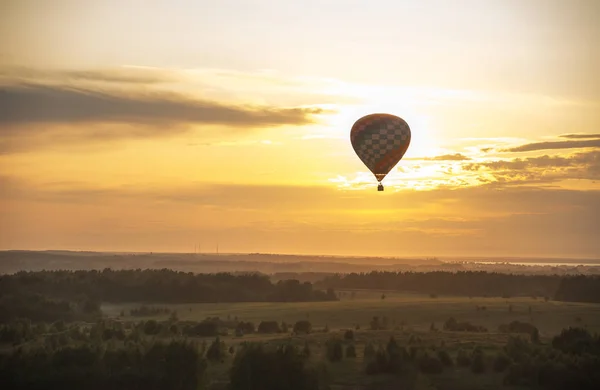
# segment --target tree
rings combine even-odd
[[[239,351],[234,360],[230,373],[230,390],[278,390],[282,389],[295,390],[318,390],[321,381],[317,372],[306,367],[305,358],[293,345],[284,345],[277,348],[268,348],[261,344],[247,344]]]
[[[504,371],[510,366],[511,362],[510,358],[503,351],[499,351],[501,352],[498,352],[494,360],[493,367],[495,372],[502,372]]]
[[[208,348],[206,355],[207,359],[214,362],[219,361],[223,361],[225,355],[226,347],[224,342],[217,336],[215,340],[211,344]]]
[[[277,321],[263,321],[259,324],[258,329],[258,333],[279,333],[282,331],[281,330]]]
[[[343,348],[342,343],[339,339],[335,338],[331,338],[326,342],[327,359],[332,362],[336,362],[342,360],[343,356]]]
[[[310,322],[306,320],[301,320],[296,322],[293,328],[294,333],[299,334],[303,333],[307,334],[311,332],[312,328],[312,326]]]
[[[356,350],[354,344],[351,344],[346,347],[346,357],[349,358],[356,358]]]
[[[473,352],[472,356],[471,365],[471,371],[474,373],[479,374],[485,372],[484,354],[482,350],[480,349],[475,349]]]

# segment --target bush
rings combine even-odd
[[[304,358],[309,358],[311,356],[311,352],[308,341],[305,341],[305,343],[304,347],[302,351],[302,356],[306,357]]]
[[[343,348],[341,340],[333,338],[328,340],[326,344],[327,358],[329,361],[334,362],[341,361],[343,357]]]
[[[225,356],[226,346],[225,348],[225,343],[221,341],[218,336],[211,344],[208,348],[206,355],[207,359],[214,362],[216,361],[220,361],[222,362]]]
[[[365,360],[371,359],[375,357],[376,351],[374,346],[370,343],[367,343],[364,349],[364,356]]]
[[[184,327],[183,333],[188,336],[209,337],[214,337],[218,335],[219,328],[217,323],[213,321],[209,320],[203,320],[202,322],[192,325],[188,325]]]
[[[237,336],[240,332],[243,334],[249,334],[254,333],[255,329],[254,323],[250,322],[239,321],[236,327],[236,334]]]
[[[282,331],[281,330],[277,321],[263,321],[259,324],[258,329],[258,333],[279,333]]]
[[[161,327],[155,320],[150,320],[145,322],[144,327],[144,333],[147,335],[156,335],[160,333]]]
[[[453,366],[453,361],[449,353],[445,350],[442,349],[437,352],[438,359],[442,362],[443,365],[448,367]]]
[[[483,351],[482,351],[478,349],[474,349],[471,364],[471,371],[474,373],[479,374],[485,372],[485,368],[484,355]]]
[[[495,357],[493,365],[494,371],[498,372],[502,372],[504,371],[510,366],[511,362],[510,358],[504,352],[500,351]]]
[[[600,354],[600,338],[592,336],[586,329],[569,327],[568,329],[563,329],[561,333],[553,338],[552,343],[553,347],[563,352],[580,355],[585,353],[596,354]]]
[[[459,322],[451,316],[444,324],[443,329],[449,331],[453,331],[476,332],[487,332],[486,328],[482,326],[474,325],[468,322]]]
[[[438,374],[443,372],[443,365],[441,361],[436,357],[430,356],[427,352],[419,357],[417,363],[420,371],[427,374]]]
[[[293,345],[284,345],[277,348],[268,348],[262,344],[250,344],[243,347],[236,355],[230,373],[230,390],[274,390],[287,389],[300,390],[317,389],[325,387],[322,378],[317,371],[309,369],[305,366],[305,358]]]
[[[346,351],[346,357],[349,358],[356,358],[356,350],[354,345],[352,344],[351,344],[347,346]]]
[[[465,367],[467,367],[471,365],[471,358],[463,349],[459,349],[457,355],[456,361],[458,366]]]
[[[508,324],[503,324],[498,327],[499,331],[505,333],[517,333],[530,334],[538,329],[535,326],[529,323],[517,321],[513,321]]]
[[[312,326],[310,322],[306,320],[302,320],[296,322],[293,328],[294,333],[298,334],[303,333],[307,334],[311,332],[312,328]]]
[[[504,349],[507,355],[515,362],[524,362],[528,360],[531,353],[531,349],[529,344],[525,341],[519,337],[510,337]]]

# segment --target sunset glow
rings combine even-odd
[[[9,1],[3,2],[0,23],[0,248],[159,251],[189,252],[199,243],[211,248],[219,240],[223,251],[379,255],[491,255],[600,257],[600,34],[598,1],[519,0],[461,1],[316,1],[294,2],[267,0],[205,2],[185,1]],[[350,145],[349,130],[359,116],[382,111],[403,117],[410,126],[413,139],[406,155],[384,181],[387,190],[378,194],[375,179],[358,158]]]

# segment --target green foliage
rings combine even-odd
[[[239,321],[236,326],[236,335],[239,335],[241,332],[241,335],[254,333],[255,332],[255,328],[254,323],[250,322]]]
[[[165,307],[156,307],[143,305],[138,308],[130,309],[130,315],[136,317],[153,316],[169,314],[170,310]]]
[[[304,358],[308,358],[311,356],[311,352],[310,347],[308,341],[305,341],[303,350],[302,351],[302,356],[306,357]]]
[[[183,328],[182,333],[187,336],[204,337],[216,337],[219,332],[219,323],[212,319],[206,319],[202,321],[195,323],[187,323],[183,324]]]
[[[430,355],[430,354],[426,352],[417,357],[417,364],[420,371],[426,374],[438,374],[443,372],[444,366],[440,359],[435,356]]]
[[[12,389],[65,389],[69,388],[99,390],[109,389],[123,390],[137,388],[159,389],[196,390],[202,383],[206,367],[205,361],[200,356],[195,345],[188,343],[174,341],[168,344],[157,343],[147,346],[122,347],[114,349],[95,346],[87,344],[60,348],[55,350],[35,349],[17,351],[0,359],[0,376],[3,380],[3,388]]]
[[[158,324],[158,322],[154,320],[150,320],[145,322],[144,327],[144,333],[147,335],[156,335],[160,332],[161,328],[160,324]]]
[[[472,372],[476,374],[480,374],[485,372],[485,366],[484,355],[483,350],[477,348],[473,350],[470,368]]]
[[[437,354],[438,358],[443,365],[447,367],[453,366],[453,361],[449,353],[444,349],[437,350]]]
[[[331,362],[337,362],[342,360],[343,356],[343,345],[341,341],[337,338],[330,338],[326,343],[326,355],[327,359]]]
[[[221,341],[219,337],[217,337],[211,344],[208,348],[206,352],[206,357],[209,361],[214,362],[223,361],[226,355],[226,349],[225,342]]]
[[[346,348],[346,357],[349,358],[356,358],[356,349],[354,345],[355,344],[349,344]]]
[[[498,327],[498,331],[505,333],[516,333],[531,334],[538,330],[535,326],[529,323],[517,321],[513,321],[508,324],[503,324]]]
[[[447,272],[373,271],[368,273],[350,273],[343,276],[336,275],[327,277],[318,285],[339,289],[380,289],[415,292],[430,294],[433,290],[437,294],[467,296],[471,297],[478,296],[501,297],[543,295],[548,299],[553,295],[555,300],[584,302],[600,302],[600,276],[594,275],[561,276],[557,275],[528,275],[473,271]]]
[[[99,302],[93,301],[87,298],[76,301],[63,298],[56,298],[43,295],[39,293],[32,292],[26,285],[18,289],[12,290],[9,279],[14,275],[3,275],[0,279],[0,323],[5,323],[16,320],[20,318],[26,318],[33,322],[50,322],[59,320],[66,321],[92,321],[100,317],[101,315]]]
[[[584,328],[570,327],[567,329],[563,329],[560,334],[553,338],[552,343],[553,347],[563,352],[579,355],[587,353],[598,355],[600,355],[600,338],[598,335],[594,336]]]
[[[4,275],[0,281],[0,305],[6,309],[0,312],[0,321],[4,322],[19,317],[25,317],[37,321],[48,321],[59,319],[70,321],[100,314],[98,302],[146,302],[169,303],[208,302],[249,302],[253,301],[300,302],[338,300],[332,288],[326,292],[314,289],[310,282],[301,283],[297,280],[283,280],[275,284],[271,282],[268,276],[256,274],[242,274],[236,275],[228,273],[196,274],[165,269],[129,270],[117,270],[105,269],[101,271],[47,271],[21,272],[11,275]],[[141,309],[141,313],[137,308],[132,311],[133,315],[149,315],[162,314],[161,309]]]
[[[296,322],[293,328],[293,332],[297,334],[306,334],[311,333],[312,327],[311,323],[309,321],[305,320],[301,320]]]
[[[451,316],[443,325],[443,329],[447,331],[454,331],[477,332],[487,332],[486,328],[482,326],[473,325],[468,322],[459,322]]]
[[[528,356],[532,353],[532,349],[530,345],[526,341],[519,337],[510,337],[505,347],[504,346],[504,351],[510,359],[517,363],[524,362],[528,360]]]
[[[285,345],[274,348],[268,348],[264,344],[245,344],[235,357],[230,375],[230,390],[278,390],[282,389],[295,390],[317,390],[321,389],[319,373],[305,366],[305,358],[293,345]]]
[[[281,328],[279,327],[279,323],[276,321],[261,321],[256,332],[265,334],[272,333],[279,333],[281,332]]]
[[[471,356],[462,348],[458,350],[457,355],[456,362],[458,366],[463,367],[469,367],[471,364]]]
[[[370,324],[371,331],[372,330],[382,330],[386,329],[386,323],[387,321],[384,322],[380,321],[378,316],[374,316],[371,321]]]
[[[365,345],[364,352],[364,356],[365,360],[369,360],[375,357],[376,351],[376,350],[373,344],[372,343],[368,343]]]
[[[511,359],[509,357],[505,352],[501,351],[499,351],[496,355],[494,359],[493,367],[494,371],[499,372],[503,372],[509,367],[511,363]]]

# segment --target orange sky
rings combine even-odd
[[[221,251],[375,255],[451,255],[600,257],[600,47],[599,2],[592,0],[466,1],[308,1],[300,3],[269,0],[223,1],[209,5],[193,1],[9,1],[3,2],[0,20],[0,249],[65,249],[135,251],[192,251],[197,243],[211,252],[219,241]],[[363,114],[386,111],[403,117],[412,129],[412,142],[407,154],[385,180],[386,192],[376,192],[376,181],[354,153],[349,140],[350,126]]]

